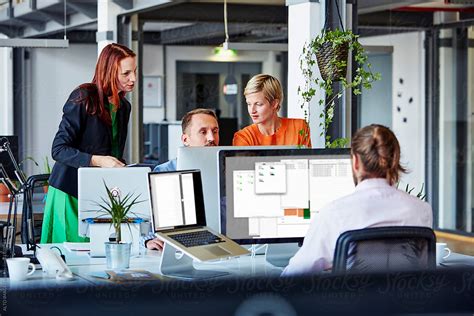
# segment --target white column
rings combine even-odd
[[[99,55],[101,51],[107,44],[114,43],[117,41],[117,16],[121,13],[122,9],[120,6],[111,1],[107,0],[98,0],[97,7],[97,33],[96,37],[97,41],[98,53]]]
[[[298,94],[298,87],[304,85],[304,79],[300,67],[299,59],[304,45],[320,33],[324,25],[325,8],[324,3],[316,0],[286,0],[286,5],[289,7],[288,30],[288,117],[295,118],[304,118],[304,109],[301,108],[302,103],[302,99]],[[312,144],[314,148],[324,148],[324,137],[320,137],[321,128],[319,125],[321,120],[319,117],[322,111],[317,101],[324,96],[324,92],[318,89],[310,104],[308,112],[309,113]]]
[[[137,162],[141,161],[142,157],[140,157],[140,127],[143,123],[143,118],[139,114],[139,97],[138,82],[136,86],[131,95],[131,99],[130,99],[132,106],[130,121],[129,125],[129,140],[130,144],[129,149],[131,150],[130,155],[131,162]],[[139,27],[138,14],[131,15],[131,32],[139,32]],[[140,65],[139,58],[142,56],[139,52],[140,46],[137,40],[132,39],[131,48],[137,55],[137,65]],[[137,75],[143,70],[137,69]],[[132,38],[131,34],[129,38]]]
[[[13,135],[13,69],[12,52],[12,48],[0,48],[0,69],[3,71],[0,71],[0,135]],[[0,35],[1,38],[7,38],[6,36]]]
[[[455,51],[452,46],[441,46],[438,51],[439,55],[439,160],[439,202],[438,209],[439,227],[449,229],[454,229],[456,221],[456,210],[461,212],[465,211],[456,209],[456,178],[455,174],[456,166],[456,118],[455,99],[456,91],[454,73],[455,75],[455,60],[456,56]],[[435,24],[454,22],[458,20],[458,12],[435,12],[433,16]],[[440,32],[440,39],[453,39],[452,29],[442,29]],[[466,179],[470,179],[468,172]]]

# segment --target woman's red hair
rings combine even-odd
[[[104,122],[109,125],[111,125],[111,118],[109,113],[105,107],[105,103],[110,96],[111,100],[117,110],[120,105],[120,99],[124,96],[124,92],[119,92],[118,87],[118,74],[120,67],[120,62],[127,57],[133,57],[137,56],[134,52],[125,46],[114,43],[104,47],[99,56],[96,66],[94,76],[91,83],[82,84],[80,88],[88,90],[89,100],[86,100],[86,110],[89,115],[97,115]]]

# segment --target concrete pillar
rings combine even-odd
[[[456,79],[455,77],[456,53],[452,43],[451,45],[444,44],[440,46],[438,50],[439,58],[439,170],[438,192],[443,193],[438,195],[439,200],[438,211],[439,227],[447,229],[456,229],[456,191],[456,180],[463,181],[460,179],[456,179],[456,157],[457,153],[456,142]],[[435,12],[433,16],[434,24],[440,24],[458,21],[458,12]],[[440,29],[440,41],[445,43],[453,39],[453,28]],[[471,179],[468,175],[465,179]]]
[[[131,161],[136,162],[142,161],[143,157],[143,153],[141,152],[143,149],[142,145],[143,141],[143,103],[141,99],[142,83],[138,82],[131,96],[132,111],[130,121],[129,133],[130,143],[130,153]],[[137,77],[142,71],[141,67],[142,65],[142,50],[143,46],[136,37],[130,36],[131,40],[131,48],[137,55]],[[136,14],[131,16],[131,22],[130,20],[132,34],[141,34],[141,28],[139,24],[138,15]]]
[[[299,59],[302,52],[303,46],[320,33],[324,25],[325,9],[324,3],[317,0],[286,0],[286,4],[289,8],[288,29],[288,94],[287,98],[288,102],[288,117],[295,118],[304,118],[304,109],[300,108],[303,103],[301,98],[298,93],[298,87],[304,85],[304,79],[300,67]],[[321,120],[319,117],[322,110],[317,101],[324,96],[324,92],[318,89],[310,104],[308,110],[310,122],[312,144],[314,148],[324,148],[324,137],[320,137],[321,129],[320,125]]]
[[[0,48],[0,67],[3,71],[0,72],[0,135],[13,135],[13,73],[12,48]],[[0,34],[0,38],[7,38],[7,37]]]
[[[122,12],[122,8],[118,5],[111,1],[107,0],[98,0],[97,5],[97,31],[96,38],[98,50],[98,55],[105,46],[111,43],[117,42],[117,16]]]

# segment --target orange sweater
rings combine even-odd
[[[280,145],[304,145],[309,148],[311,148],[310,132],[307,123],[302,119],[297,119],[281,118],[281,126],[277,130],[275,134],[267,136],[261,134],[256,124],[248,126],[234,134],[233,143],[234,146],[257,146]],[[304,131],[302,136],[300,133],[302,129]]]

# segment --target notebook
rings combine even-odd
[[[206,227],[206,220],[202,185],[200,171],[195,170],[149,173],[149,179],[152,215],[152,226],[155,232],[166,242],[197,261],[205,261],[239,256],[249,254],[248,250],[242,247],[227,237]]]

